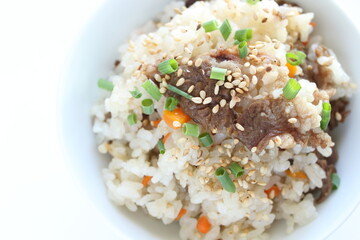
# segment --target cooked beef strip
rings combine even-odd
[[[195,2],[200,1],[202,0],[185,0],[185,6],[188,7],[189,7],[195,3]]]
[[[349,109],[348,111],[347,108],[348,103],[349,104],[348,100],[344,98],[339,98],[341,99],[334,100],[330,102],[332,107],[330,121],[328,126],[330,130],[332,130],[338,126],[340,122],[341,123],[344,122],[350,113]],[[336,115],[338,112],[341,116],[341,119],[339,120],[336,119]]]

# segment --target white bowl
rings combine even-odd
[[[164,226],[161,222],[150,217],[141,212],[132,213],[124,207],[120,208],[115,206],[108,200],[101,174],[109,159],[98,153],[91,127],[90,108],[97,99],[99,91],[96,85],[98,77],[106,77],[113,66],[114,61],[117,56],[117,46],[126,41],[130,32],[148,21],[161,11],[162,7],[169,0],[134,0],[130,1],[107,1],[101,6],[83,31],[75,48],[70,62],[66,67],[59,95],[60,129],[64,151],[67,155],[67,160],[80,187],[106,217],[120,236],[126,236],[131,239],[178,239],[178,224]],[[285,234],[284,224],[278,222],[271,232],[273,239],[323,239],[330,235],[347,219],[360,201],[360,166],[359,127],[356,122],[360,115],[359,111],[360,107],[359,98],[355,96],[351,101],[352,112],[346,124],[337,129],[336,142],[340,157],[337,167],[341,180],[341,187],[322,204],[318,208],[319,214],[318,218],[306,226],[299,228],[289,235]],[[334,50],[347,72],[353,80],[359,79],[358,58],[360,51],[357,45],[360,41],[359,33],[353,24],[334,2],[330,0],[299,0],[293,2],[298,2],[305,10],[315,12],[316,31],[322,35],[326,44]]]

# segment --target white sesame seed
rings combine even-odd
[[[241,77],[241,72],[236,72],[231,75],[235,78],[237,78]]]
[[[249,70],[250,74],[255,75],[257,70],[255,66],[253,65],[251,65]]]
[[[157,82],[161,82],[161,76],[159,74],[155,74],[154,77]]]
[[[181,61],[181,63],[185,65],[185,63],[186,65],[189,60],[189,58],[187,57],[183,57]]]
[[[228,82],[227,82],[224,84],[225,88],[230,89],[234,87],[234,85],[232,83]]]
[[[235,123],[237,124],[235,125],[238,130],[243,131],[245,130],[243,126],[239,123]]]
[[[252,80],[252,84],[256,85],[258,82],[258,77],[257,79],[256,75],[253,75]]]
[[[228,75],[227,78],[227,79],[230,83],[232,80],[232,75]]]
[[[260,67],[257,67],[257,72],[259,73],[264,71],[265,69],[266,68],[262,66],[258,66]]]
[[[241,89],[239,88],[234,89],[236,90],[236,92],[240,93],[240,94],[245,92]]]
[[[160,87],[160,93],[164,94],[166,92],[166,88],[162,87],[161,89]]]
[[[296,118],[291,118],[287,120],[289,121],[287,122],[294,124],[298,121],[297,120]]]
[[[180,86],[184,84],[185,80],[184,78],[181,78],[177,81],[176,86]]]
[[[212,110],[212,111],[215,115],[219,110],[219,105],[218,104],[214,106]]]
[[[204,99],[203,104],[205,105],[211,103],[212,99],[211,97],[208,97]]]
[[[250,67],[250,63],[248,62],[247,61],[244,65],[244,67]]]
[[[192,53],[190,49],[186,47],[185,46],[184,50],[186,53],[191,54]]]
[[[341,121],[342,119],[342,115],[338,112],[336,112],[335,117],[335,118],[337,121]]]
[[[192,66],[193,65],[193,61],[191,60],[190,59],[187,63],[188,66]]]
[[[174,121],[172,125],[177,128],[180,127],[181,127],[181,123],[177,121]]]
[[[195,62],[195,66],[198,67],[201,65],[203,60],[200,58],[198,58]]]
[[[268,144],[269,148],[273,148],[275,145],[273,141],[271,139]]]
[[[244,74],[243,77],[245,80],[245,81],[249,82],[250,80],[248,76]]]
[[[255,153],[257,151],[257,147],[253,147],[252,149],[251,147],[251,152]]]
[[[215,95],[218,95],[219,91],[219,86],[217,85],[215,85],[214,92]]]
[[[227,70],[226,75],[227,76],[228,76],[233,72],[231,70]]]
[[[238,79],[236,81],[235,79],[232,83],[234,86],[238,86],[239,85],[241,81]]]
[[[199,94],[202,99],[205,99],[206,95],[206,92],[203,90],[201,90]]]
[[[232,99],[229,104],[229,108],[231,109],[236,105],[236,101],[233,99]]]
[[[220,102],[220,106],[223,107],[226,105],[226,100],[224,99],[223,98]]]
[[[267,35],[265,35],[265,41],[269,42],[270,44],[272,42],[271,38]]]
[[[177,72],[177,76],[180,77],[181,77],[181,76],[183,72],[183,71],[180,67]]]
[[[221,86],[224,85],[224,81],[217,81],[216,84],[217,86]]]
[[[237,87],[242,88],[246,86],[246,83],[247,82],[243,81],[237,85],[239,86]]]
[[[169,75],[165,75],[165,79],[168,80],[170,79],[170,76]]]
[[[193,85],[191,85],[187,91],[189,93],[191,93],[194,89],[195,86]]]
[[[235,145],[239,143],[240,141],[238,139],[234,139],[234,143]]]
[[[234,97],[236,93],[235,90],[231,90],[230,93],[231,96]]]
[[[199,97],[194,97],[190,99],[195,103],[200,104],[202,103],[202,99]]]
[[[165,87],[167,87],[167,85],[168,85],[166,81],[164,79],[164,82],[163,80],[161,84]]]

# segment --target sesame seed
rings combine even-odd
[[[177,60],[179,60],[183,58],[184,57],[180,55],[174,58]]]
[[[174,121],[172,125],[177,128],[180,127],[181,127],[181,123],[178,121]]]
[[[165,75],[165,79],[168,80],[170,79],[170,76],[169,75]]]
[[[189,48],[185,47],[184,50],[186,53],[191,54],[192,52]]]
[[[217,105],[213,107],[212,111],[215,115],[219,110],[219,106],[217,103]]]
[[[236,93],[235,90],[231,90],[230,93],[231,96],[234,97]]]
[[[244,88],[246,86],[246,82],[245,81],[241,81],[243,82],[239,83],[238,87],[240,88]]]
[[[287,122],[294,124],[298,121],[297,120],[296,118],[291,118],[287,120],[289,121]]]
[[[161,82],[161,76],[159,74],[155,74],[154,77],[157,82]]]
[[[187,64],[188,66],[192,66],[193,65],[193,61],[191,60],[187,62]]]
[[[248,76],[244,74],[243,77],[245,80],[245,81],[249,82],[250,80]]]
[[[235,125],[238,130],[243,131],[245,130],[243,126],[239,123],[235,123],[237,124]]]
[[[200,58],[198,58],[195,62],[195,66],[198,67],[201,65],[203,60]]]
[[[167,87],[168,84],[167,83],[164,79],[161,84],[165,87]]]
[[[251,51],[252,55],[256,56],[257,54],[258,56],[258,50],[256,48]]]
[[[257,151],[257,147],[253,147],[252,149],[251,147],[251,152],[255,153]]]
[[[226,100],[224,99],[223,98],[220,102],[220,106],[223,107],[226,105]]]
[[[228,75],[227,78],[227,79],[230,83],[232,80],[232,75]]]
[[[160,93],[164,94],[166,92],[166,88],[162,87],[161,89],[160,87]]]
[[[204,99],[203,104],[205,105],[211,103],[212,99],[211,97],[208,97]]]
[[[265,41],[269,42],[270,44],[272,42],[271,38],[267,35],[265,35]]]
[[[215,95],[218,95],[219,91],[219,86],[217,85],[215,85],[214,92]]]
[[[277,145],[281,145],[282,141],[280,137],[278,136],[276,136],[274,140]]]
[[[235,78],[237,78],[241,77],[241,72],[236,72],[231,75]]]
[[[239,88],[234,89],[236,90],[236,92],[240,93],[240,94],[245,92],[241,89]]]
[[[177,76],[180,77],[181,77],[181,76],[183,72],[183,71],[180,67],[177,72]]]
[[[266,183],[264,182],[257,182],[258,185],[262,186],[266,186]]]
[[[181,78],[177,81],[176,86],[180,86],[184,84],[185,80],[184,78]]]
[[[200,104],[202,103],[202,99],[199,97],[194,97],[190,99],[195,103]]]
[[[266,69],[262,66],[258,66],[260,67],[257,67],[257,72],[259,73],[265,70]]]
[[[226,75],[227,76],[228,76],[233,73],[232,72],[231,70],[227,70]]]
[[[193,91],[195,86],[193,85],[192,85],[188,88],[187,92],[190,93]]]
[[[255,66],[253,65],[251,65],[249,70],[250,74],[255,75],[257,70]]]
[[[247,164],[249,159],[246,157],[242,159],[241,164],[243,165]]]
[[[189,58],[185,57],[183,57],[181,61],[181,63],[185,65],[185,63],[186,65],[189,60]]]
[[[206,96],[206,92],[203,90],[201,90],[200,92],[200,96],[203,100]]]
[[[235,86],[238,86],[239,85],[241,81],[237,79],[238,80],[235,80],[231,83]]]
[[[275,145],[273,141],[271,139],[268,144],[269,148],[273,148]]]
[[[224,85],[224,81],[217,81],[216,84],[217,86],[221,86]]]
[[[274,49],[278,49],[280,46],[280,42],[278,42],[280,41],[276,42],[275,46],[274,44]]]
[[[258,82],[258,78],[254,75],[253,74],[252,80],[252,84],[256,85]]]
[[[229,108],[231,109],[236,105],[236,101],[233,99],[232,99],[229,104]]]
[[[247,61],[244,65],[244,67],[250,67],[250,63],[248,62]]]
[[[338,112],[336,112],[335,117],[335,118],[337,121],[341,121],[342,119],[342,115]]]
[[[232,83],[228,82],[227,82],[224,84],[225,88],[230,89],[234,87],[234,85]]]
[[[212,133],[215,134],[217,133],[217,128],[213,128],[215,129],[212,129]]]
[[[235,145],[239,143],[240,141],[238,139],[234,139],[234,143]]]

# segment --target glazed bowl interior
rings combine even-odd
[[[117,1],[107,0],[98,10],[81,32],[77,43],[72,50],[70,61],[66,65],[59,92],[59,126],[65,158],[79,186],[87,196],[104,215],[115,232],[124,239],[177,239],[179,227],[175,224],[164,226],[161,221],[153,219],[140,211],[133,213],[123,207],[119,208],[108,200],[106,191],[102,178],[102,169],[107,166],[110,158],[98,153],[94,135],[92,134],[90,112],[91,106],[96,102],[99,95],[99,90],[96,85],[97,79],[101,77],[107,77],[118,54],[118,46],[127,41],[130,32],[153,18],[169,0],[145,0]],[[351,114],[347,122],[336,130],[335,136],[340,158],[337,166],[341,181],[341,187],[322,204],[318,208],[319,216],[312,223],[296,229],[292,234],[285,234],[285,224],[281,222],[275,224],[271,231],[272,239],[324,239],[337,229],[348,217],[360,201],[360,177],[358,173],[360,166],[358,159],[360,152],[358,145],[359,128],[356,124],[356,119],[360,118],[360,108],[359,97],[352,98],[351,109]],[[326,45],[333,49],[345,69],[354,81],[360,78],[357,61],[360,51],[356,46],[360,41],[359,32],[347,17],[333,1],[327,0],[299,0],[294,2],[299,4],[307,11],[315,12],[316,34],[321,34]]]

